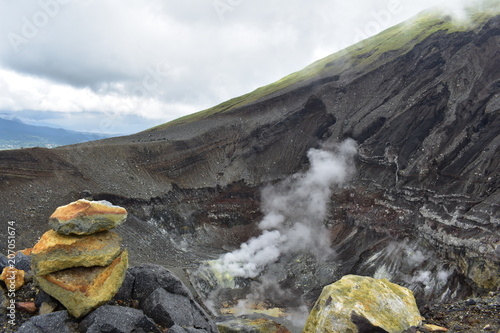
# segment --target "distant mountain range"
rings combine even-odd
[[[50,148],[58,146],[85,142],[90,141],[98,140],[111,137],[112,135],[101,134],[80,132],[42,126],[35,126],[26,124],[19,120],[15,119],[4,119],[0,118],[0,150],[36,147],[43,147]]]

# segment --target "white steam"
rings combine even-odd
[[[281,254],[280,245],[286,241],[286,237],[276,230],[272,231],[264,231],[259,237],[250,239],[248,242],[241,245],[240,249],[234,251],[223,256],[215,263],[214,268],[220,272],[229,273],[232,277],[237,277],[255,278],[268,264],[277,260]]]
[[[213,268],[223,274],[227,273],[234,277],[253,278],[258,277],[268,265],[277,261],[283,254],[307,251],[313,254],[319,259],[326,258],[332,254],[329,232],[323,223],[328,211],[328,204],[334,187],[344,184],[354,174],[353,159],[357,151],[356,143],[350,139],[345,141],[333,150],[311,149],[308,153],[310,168],[305,172],[294,175],[275,185],[267,186],[262,192],[262,209],[264,216],[258,226],[262,231],[261,235],[246,242],[237,250],[222,256],[214,263]]]

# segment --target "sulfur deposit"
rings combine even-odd
[[[313,308],[307,320],[303,333],[320,333],[367,332],[388,332],[392,333],[401,332],[421,324],[422,318],[416,304],[415,298],[410,290],[392,283],[384,279],[376,279],[369,277],[347,275],[338,281],[324,288],[319,298]]]
[[[77,318],[81,317],[110,300],[118,291],[123,282],[128,265],[128,251],[122,248],[122,238],[115,232],[109,230],[124,222],[127,217],[127,210],[104,201],[79,200],[68,205],[57,208],[50,218],[49,223],[53,229],[46,232],[32,250],[32,268],[37,283],[44,291],[58,300],[65,306],[70,314]]]

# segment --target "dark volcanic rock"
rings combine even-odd
[[[9,265],[8,260],[8,258],[4,255],[0,253],[0,271],[4,271],[2,270]]]
[[[73,333],[77,332],[78,324],[69,315],[67,311],[60,311],[52,313],[33,317],[29,321],[25,322],[17,331],[19,333],[51,333],[55,332],[68,333]]]
[[[127,285],[133,285],[133,289],[132,293],[128,292],[122,288],[118,294],[125,296],[129,295],[135,300],[139,301],[140,308],[143,309],[144,313],[151,318],[158,324],[164,327],[170,327],[177,325],[187,328],[189,327],[203,330],[210,333],[217,332],[215,324],[211,318],[195,300],[188,289],[180,280],[164,267],[156,265],[144,265],[129,269],[129,273],[128,277],[133,276],[133,284],[128,281]],[[121,299],[127,301],[126,297]]]
[[[192,297],[191,293],[181,281],[169,271],[163,267],[158,265],[150,264],[132,268],[128,271],[135,277],[134,287],[132,297],[137,300],[142,304],[158,287],[162,288],[171,293],[187,297]]]
[[[134,288],[135,279],[134,275],[130,273],[130,269],[128,269],[125,275],[124,281],[123,282],[120,288],[116,294],[113,298],[113,300],[131,300]]]
[[[156,327],[155,323],[140,310],[126,307],[105,305],[94,311],[89,315],[80,323],[79,328],[81,332],[93,333],[108,332],[143,332],[160,333],[161,331]]]
[[[31,270],[31,257],[26,255],[19,251],[11,258],[10,262],[7,256],[6,256],[0,253],[0,272],[6,267],[8,267],[12,262],[14,265],[14,267],[20,270],[24,270],[26,272],[30,272]]]
[[[154,319],[159,324],[165,327],[170,327],[176,324],[184,327],[189,326],[194,326],[190,300],[185,297],[180,295],[172,294],[159,287],[148,296],[143,303],[142,307],[147,315]]]
[[[356,312],[352,312],[351,317],[353,324],[355,324],[359,333],[388,333],[387,331],[379,327],[372,325],[369,320],[368,320],[363,316],[356,314]]]
[[[36,295],[35,298],[35,304],[37,308],[40,308],[42,304],[42,303],[46,303],[59,304],[59,302],[54,298],[42,290],[40,289]]]
[[[234,247],[259,231],[254,226],[261,216],[259,205],[261,185],[277,181],[306,168],[308,149],[352,137],[359,145],[356,176],[350,186],[333,195],[327,222],[337,256],[329,267],[303,267],[303,271],[325,272],[331,270],[336,274],[321,274],[332,280],[348,273],[389,277],[392,281],[412,288],[420,301],[447,300],[494,289],[499,285],[500,208],[500,56],[500,18],[493,17],[468,30],[451,32],[428,26],[413,27],[407,34],[412,38],[401,40],[400,49],[390,49],[383,37],[371,39],[328,62],[318,73],[232,109],[130,136],[48,150],[40,148],[0,152],[0,206],[4,219],[17,221],[17,247],[29,247],[46,229],[46,220],[55,207],[80,198],[83,190],[91,191],[95,200],[108,200],[127,209],[130,222],[118,228],[130,250],[132,263],[153,262],[170,267],[191,267],[195,262]],[[303,283],[309,298],[314,299],[321,287],[308,280]],[[158,287],[146,286],[135,295],[143,300]]]
[[[31,270],[31,256],[26,255],[23,253],[19,251],[20,252],[17,252],[14,258],[15,262],[15,267],[20,270],[24,270],[26,272],[30,272]]]

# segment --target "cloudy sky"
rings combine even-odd
[[[270,83],[319,59],[413,16],[437,4],[446,5],[458,14],[464,2],[471,4],[472,0],[197,0],[0,0],[0,116],[18,118],[28,123],[61,127],[76,130],[106,133],[133,133],[212,106]]]

